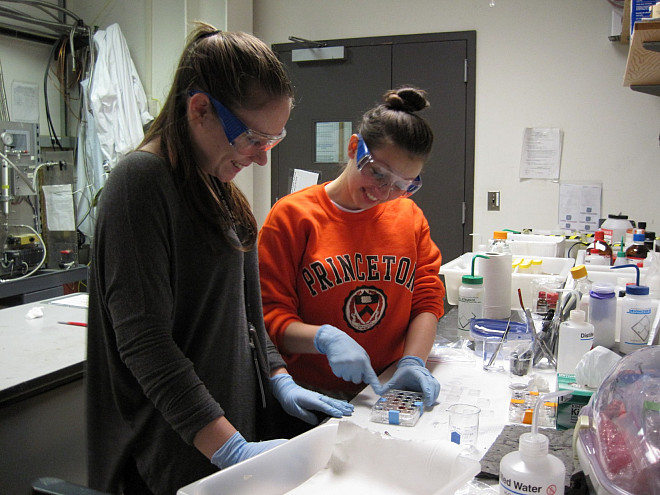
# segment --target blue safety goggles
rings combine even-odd
[[[358,142],[356,160],[358,170],[365,176],[371,180],[378,188],[383,188],[388,187],[395,194],[402,197],[409,197],[420,189],[422,185],[422,178],[418,175],[414,180],[406,179],[391,171],[388,166],[375,159],[372,155],[361,135],[358,134]]]
[[[190,90],[189,96],[199,93],[206,95],[209,99],[214,107],[229,142],[238,152],[245,155],[249,155],[259,151],[266,151],[271,149],[281,142],[286,135],[286,129],[283,129],[281,134],[277,135],[272,135],[266,134],[250,129],[227,108],[221,103],[206,92],[199,90]]]

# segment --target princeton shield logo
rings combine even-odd
[[[345,300],[343,313],[345,322],[355,331],[360,332],[365,332],[370,330],[378,324],[384,316],[387,308],[387,298],[384,292],[377,288],[372,286],[360,286],[351,292]]]

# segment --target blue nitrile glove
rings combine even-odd
[[[379,395],[381,395],[392,389],[399,389],[417,391],[422,392],[424,399],[424,405],[428,407],[432,406],[439,394],[440,390],[440,384],[432,375],[430,371],[425,367],[422,359],[416,356],[409,355],[401,358],[397,364],[397,369],[392,378],[384,385]]]
[[[330,325],[325,324],[320,327],[314,338],[314,346],[321,353],[326,355],[330,366],[334,374],[338,377],[356,384],[364,382],[372,386],[378,394],[381,386],[376,374],[371,365],[369,355],[357,342],[344,332]]]
[[[271,449],[287,441],[286,439],[278,439],[260,442],[247,442],[239,432],[235,432],[213,455],[211,461],[214,465],[221,469],[231,466],[239,462],[255,456],[261,453]]]
[[[332,398],[306,389],[296,384],[291,376],[287,374],[278,374],[270,379],[273,394],[281,404],[284,410],[289,414],[313,425],[317,424],[319,420],[311,411],[319,411],[327,415],[338,418],[344,416],[351,415],[354,409],[353,405],[345,401]]]

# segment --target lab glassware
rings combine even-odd
[[[451,405],[448,409],[449,417],[449,435],[452,442],[457,444],[469,451],[475,451],[478,438],[480,408],[473,405],[460,403]]]

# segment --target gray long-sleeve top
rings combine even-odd
[[[166,161],[144,152],[133,152],[114,168],[102,193],[94,240],[90,279],[87,373],[89,480],[91,488],[118,492],[125,463],[132,456],[140,473],[160,493],[176,493],[176,489],[217,470],[191,443],[197,431],[222,414],[250,441],[257,440],[262,401],[247,330],[248,320],[255,324],[263,352],[261,358],[271,370],[285,365],[263,328],[256,248],[246,254],[231,248],[220,233],[202,234],[181,201]],[[219,252],[211,252],[206,241],[221,247]],[[201,239],[202,235],[216,235],[211,239]]]

